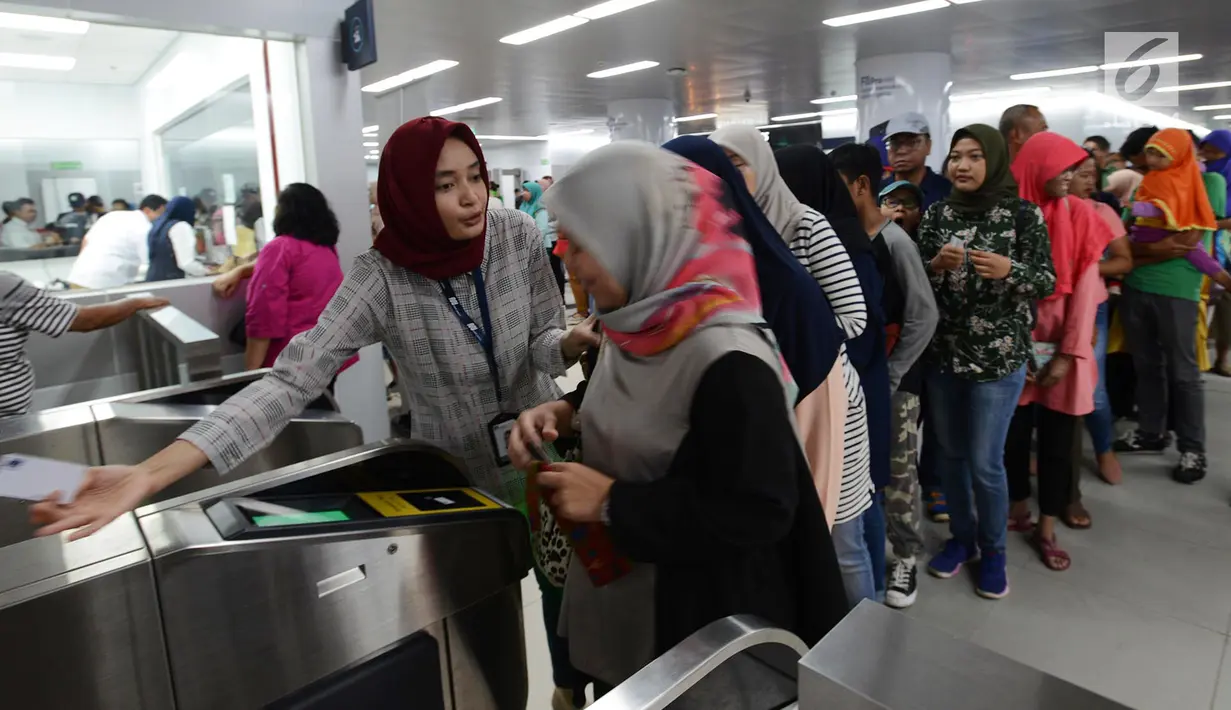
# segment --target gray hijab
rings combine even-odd
[[[789,243],[794,237],[797,226],[809,208],[798,200],[782,178],[772,149],[759,130],[751,126],[737,125],[720,128],[709,136],[712,141],[737,154],[747,163],[756,175],[756,189],[754,196],[758,205],[783,239]]]
[[[667,288],[678,272],[706,246],[694,221],[704,178],[716,179],[679,156],[648,144],[621,141],[592,151],[555,184],[544,198],[570,240],[588,252],[628,290],[629,304],[599,316],[603,324],[620,333],[657,332],[646,321],[675,299],[688,295],[689,285]],[[699,381],[715,360],[733,351],[750,353],[780,373],[780,359],[766,330],[755,326],[762,322],[758,308],[717,312],[671,347],[649,355],[632,355],[609,341],[603,344],[580,411],[583,463],[620,481],[651,481],[665,476],[689,427],[692,401]],[[654,658],[655,566],[638,562],[627,576],[596,588],[575,555],[565,585],[559,630],[569,639],[570,660],[577,669],[615,686]],[[794,396],[784,383],[783,404],[789,415]]]

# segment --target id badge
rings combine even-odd
[[[507,466],[511,464],[508,453],[508,441],[517,419],[516,415],[506,414],[499,414],[488,426],[490,443],[495,463],[499,466]]]

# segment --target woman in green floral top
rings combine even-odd
[[[1007,531],[1008,490],[1003,458],[1008,429],[1028,374],[1026,364],[1032,353],[1031,335],[1032,303],[1053,293],[1055,282],[1047,230],[1040,208],[1019,198],[1017,186],[1010,171],[1007,148],[1000,133],[992,127],[977,124],[956,131],[949,156],[949,170],[955,186],[950,196],[928,209],[919,231],[919,247],[928,269],[941,317],[927,359],[928,422],[936,429],[939,453],[938,467],[950,509],[951,539],[930,563],[929,572],[941,578],[953,577],[965,563],[981,556],[976,592],[987,598],[1001,598],[1009,593],[1005,555]]]

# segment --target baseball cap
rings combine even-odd
[[[897,134],[931,134],[926,117],[922,114],[918,112],[907,112],[891,119],[888,125],[885,134],[887,138]]]
[[[82,207],[86,204],[86,199],[82,193],[74,192],[68,195],[67,199],[70,207],[74,209]]]
[[[907,188],[914,192],[921,205],[925,199],[921,188],[908,180],[899,180],[890,184],[880,191],[879,196],[879,201],[883,201],[886,197],[898,189]]]

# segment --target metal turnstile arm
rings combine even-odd
[[[732,657],[757,646],[776,645],[785,647],[801,657],[809,650],[800,637],[751,615],[736,615],[713,622],[696,632],[667,652],[650,663],[591,706],[592,710],[662,710]]]

